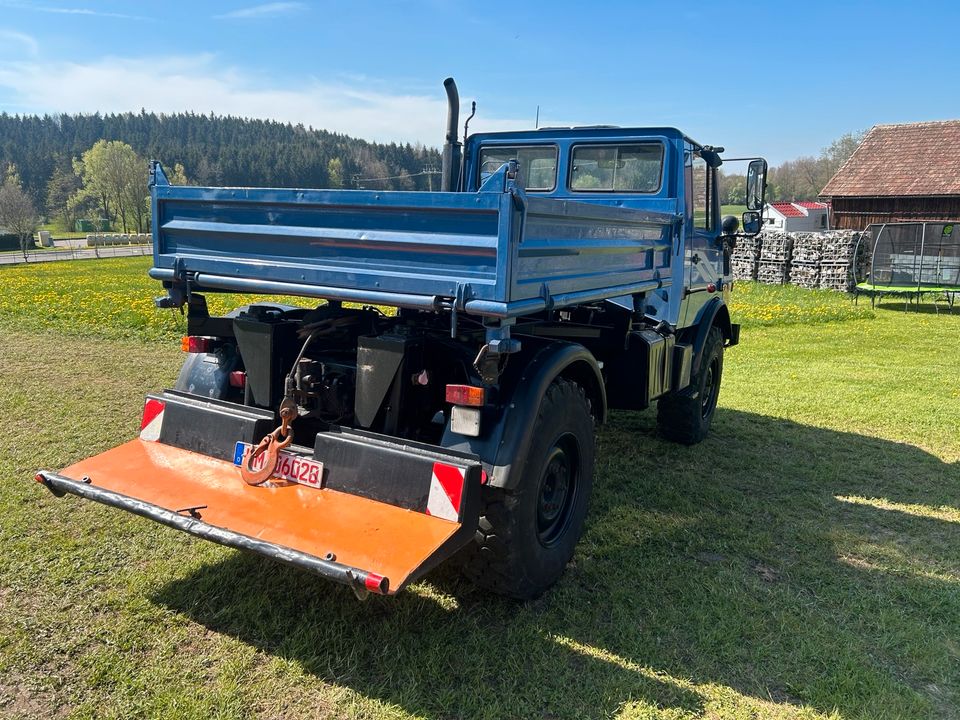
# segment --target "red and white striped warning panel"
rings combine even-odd
[[[165,403],[154,398],[147,398],[144,407],[141,426],[140,439],[147,441],[158,441],[162,427]]]
[[[431,481],[426,510],[426,514],[455,522],[459,521],[461,501],[465,482],[465,469],[436,462],[433,465]]]

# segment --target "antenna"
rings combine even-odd
[[[536,108],[536,114],[535,129],[539,129],[539,118],[540,108],[539,103]]]

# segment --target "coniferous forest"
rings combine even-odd
[[[424,174],[424,170],[440,168],[440,157],[437,149],[419,145],[374,143],[331,132],[267,120],[182,113],[168,115],[143,112],[116,114],[22,116],[0,113],[0,168],[15,164],[24,188],[40,209],[47,205],[48,184],[55,174],[73,174],[73,162],[100,140],[119,140],[131,146],[141,158],[159,159],[168,170],[181,163],[191,184],[245,186],[335,188],[361,186],[374,189],[427,189],[438,186],[439,176]]]

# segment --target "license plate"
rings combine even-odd
[[[309,458],[305,458],[297,454],[282,450],[279,453],[277,467],[272,477],[317,488],[322,487],[323,479],[323,463]],[[249,443],[237,442],[233,461],[236,466],[242,465],[253,448]],[[252,462],[251,469],[255,471],[262,468],[265,456],[262,454]]]

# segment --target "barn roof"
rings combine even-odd
[[[876,125],[867,134],[859,146],[819,194],[824,197],[853,196],[858,197],[881,196],[923,196],[960,195],[960,120],[900,124]]]

